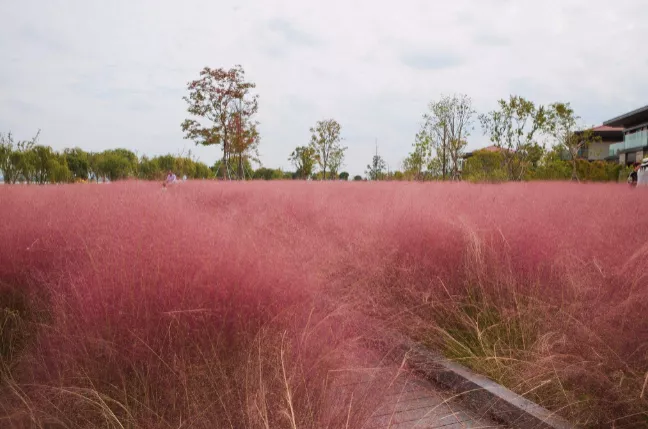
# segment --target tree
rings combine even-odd
[[[136,155],[131,151],[124,149],[114,149],[102,152],[96,160],[96,167],[97,180],[99,176],[107,178],[111,181],[114,181],[126,178],[137,174],[138,161]]]
[[[544,129],[547,121],[546,109],[542,106],[536,107],[534,103],[519,96],[511,95],[508,101],[502,99],[498,101],[498,109],[479,116],[484,134],[489,135],[490,139],[500,150],[505,168],[509,179],[519,181],[523,179],[532,156],[537,154],[537,149],[534,145],[539,146],[534,140],[537,134]]]
[[[360,175],[356,175],[353,177],[353,181],[362,181],[363,179]]]
[[[465,161],[462,174],[464,179],[471,181],[480,182],[484,181],[493,182],[505,181],[508,177],[508,173],[504,165],[504,154],[500,151],[495,152],[486,150],[479,150],[474,152],[472,156]]]
[[[79,148],[66,148],[64,152],[66,164],[70,172],[72,178],[76,180],[87,180],[89,173],[89,166],[88,153]]]
[[[195,179],[206,179],[211,177],[212,173],[209,167],[205,164],[201,162],[196,162],[195,165],[195,173],[193,177]]]
[[[36,144],[41,131],[39,130],[32,140],[24,140],[14,143],[13,135],[11,133],[5,134],[0,134],[0,167],[5,183],[13,184],[19,181],[31,182],[33,167],[33,154],[32,149]]]
[[[349,177],[349,173],[344,171],[339,174],[339,179],[344,181],[348,181]]]
[[[73,178],[72,173],[68,167],[65,157],[65,155],[54,153],[54,156],[50,157],[47,164],[47,179],[49,183],[65,183],[70,182]]]
[[[13,135],[10,132],[7,134],[0,133],[0,174],[1,172],[5,183],[12,184],[17,180],[18,175],[18,171],[13,161],[13,155],[16,149],[14,145]]]
[[[473,116],[475,112],[472,106],[472,100],[466,95],[454,95],[452,96],[445,96],[440,100],[429,104],[428,111],[424,116],[424,123],[423,130],[429,137],[441,162],[441,170],[444,180],[449,173],[453,179],[458,179],[459,173],[458,168],[459,160],[466,145],[466,140],[472,129]]]
[[[31,180],[39,184],[46,184],[50,179],[50,169],[56,166],[51,162],[54,157],[54,153],[51,147],[40,145],[35,145],[27,152],[30,165],[31,176]]]
[[[413,150],[403,162],[403,167],[407,173],[413,176],[415,180],[421,180],[423,177],[423,170],[426,168],[430,161],[432,153],[432,140],[425,128],[419,131],[416,135]]]
[[[89,178],[94,179],[98,183],[101,175],[99,170],[99,166],[101,162],[102,157],[103,157],[101,153],[94,153],[90,152],[92,153],[88,153],[88,168]]]
[[[216,177],[220,177],[231,178],[234,174],[231,172],[236,172],[238,168],[238,160],[233,158],[229,158],[227,166],[224,165],[222,160],[216,161],[216,163],[210,168]],[[243,157],[243,171],[250,177],[254,178],[254,170],[251,163],[249,159]]]
[[[223,151],[222,165],[229,165],[229,158],[232,153],[239,153],[240,157],[237,163],[237,170],[242,166],[242,143],[248,143],[252,134],[256,134],[256,124],[250,121],[258,109],[258,95],[252,95],[250,91],[256,87],[254,83],[246,82],[244,71],[240,64],[229,70],[205,67],[200,73],[200,79],[189,82],[187,88],[190,94],[182,98],[188,103],[188,112],[197,119],[186,119],[182,124],[182,129],[185,133],[185,138],[193,140],[196,144],[207,145],[222,145]],[[223,178],[227,178],[227,169],[222,169]],[[236,129],[240,134],[236,136]]]
[[[384,177],[384,171],[386,168],[386,164],[382,157],[376,152],[372,159],[372,163],[367,166],[367,171],[365,172],[369,180],[382,180]]]
[[[594,142],[600,141],[600,137],[594,135],[592,129],[586,129],[580,132],[580,117],[576,115],[569,103],[564,103],[558,102],[550,105],[548,111],[547,128],[556,145],[569,153],[572,166],[572,180],[579,181],[577,166],[578,152],[587,147]]]
[[[338,177],[338,170],[342,167],[344,159],[344,152],[347,148],[337,148],[331,152],[329,163],[329,168],[330,172],[329,176],[330,180],[336,180]]]
[[[257,130],[258,122],[252,120],[250,111],[246,110],[244,103],[240,100],[234,100],[235,107],[230,124],[231,129],[228,133],[232,136],[230,148],[230,156],[234,156],[236,168],[236,177],[240,180],[244,180],[246,175],[245,164],[252,160],[260,163],[258,157],[258,145],[260,140],[260,136]]]
[[[310,146],[315,153],[314,158],[319,165],[322,171],[324,180],[326,180],[327,168],[332,166],[339,167],[343,160],[344,152],[347,148],[341,146],[341,127],[339,123],[333,119],[318,121],[315,127],[310,128],[311,136]]]
[[[254,179],[269,180],[280,180],[284,178],[284,172],[280,169],[273,169],[261,167],[255,171],[253,177]]]
[[[313,173],[315,162],[315,148],[308,146],[298,146],[290,155],[289,160],[295,167],[297,176],[304,180],[310,177]]]
[[[158,162],[158,158],[154,158],[150,159],[146,156],[142,156],[139,165],[138,171],[138,175],[141,179],[150,180],[162,180],[162,170]]]

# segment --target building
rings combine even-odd
[[[623,141],[610,145],[608,159],[617,160],[621,164],[626,165],[630,165],[641,160],[648,155],[648,106],[643,107],[604,122],[604,126],[619,128],[623,128]]]
[[[578,158],[585,159],[589,161],[606,160],[610,160],[611,147],[623,141],[623,128],[619,127],[609,126],[604,124],[591,129],[592,137],[598,137],[598,141],[590,143],[588,146],[581,148],[578,152]],[[583,133],[583,131],[574,133],[578,135]],[[566,154],[566,158],[570,158],[569,154]]]

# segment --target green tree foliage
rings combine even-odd
[[[424,115],[423,136],[416,140],[427,141],[433,147],[440,164],[441,175],[444,180],[449,176],[453,179],[459,179],[459,161],[467,144],[466,140],[472,130],[475,111],[472,107],[472,99],[466,95],[443,96],[440,100],[429,103],[428,110]]]
[[[213,171],[205,164],[194,160],[189,157],[178,157],[171,155],[164,155],[149,159],[148,157],[143,156],[139,164],[139,177],[148,180],[163,180],[168,171],[172,171],[179,177],[186,177],[192,179],[203,179],[213,177]]]
[[[339,174],[339,179],[344,181],[348,181],[349,179],[349,173],[344,171]]]
[[[496,152],[484,150],[474,151],[472,156],[465,160],[463,170],[463,176],[465,180],[476,182],[498,182],[507,180],[509,178],[507,170],[505,166],[504,155],[500,150]]]
[[[338,175],[339,169],[343,166],[344,160],[344,152],[347,148],[339,148],[333,151],[332,151],[329,162],[329,168],[330,172],[329,179],[334,180],[338,179]]]
[[[253,178],[257,180],[280,180],[284,178],[284,172],[280,169],[274,169],[261,167],[254,172]]]
[[[66,159],[64,155],[55,154],[48,160],[47,171],[47,175],[49,183],[67,183],[73,181],[74,176],[68,166]]]
[[[185,138],[193,140],[196,144],[207,145],[222,145],[223,152],[222,165],[229,165],[229,160],[232,154],[237,155],[236,172],[243,169],[243,159],[249,151],[255,149],[258,142],[257,124],[251,120],[258,109],[258,95],[252,95],[251,91],[257,85],[245,81],[245,74],[243,69],[239,64],[230,70],[205,68],[200,72],[200,79],[189,82],[187,88],[190,94],[182,98],[188,103],[188,111],[193,117],[184,121],[181,126],[185,134]],[[221,168],[221,173],[225,179],[229,169]]]
[[[16,160],[15,153],[17,149],[14,143],[13,135],[10,133],[6,134],[0,133],[0,172],[3,176],[3,180],[7,183],[11,184],[16,182],[20,174]]]
[[[211,168],[212,172],[218,177],[235,178],[238,167],[238,159],[230,158],[226,167],[222,160],[217,161]],[[251,163],[249,159],[243,158],[243,170],[245,178],[254,178],[254,170]]]
[[[230,147],[230,157],[234,160],[236,167],[234,171],[238,180],[244,180],[246,176],[245,164],[251,161],[259,162],[258,155],[258,147],[260,140],[260,136],[257,130],[258,122],[252,120],[251,117],[256,111],[256,104],[253,111],[246,110],[244,102],[240,100],[234,100],[235,107],[229,133],[232,137],[232,141]]]
[[[538,106],[522,97],[511,95],[508,101],[503,99],[498,101],[498,109],[479,116],[483,131],[500,151],[503,163],[509,179],[517,181],[524,180],[526,169],[530,166],[531,157],[537,155],[538,144],[535,139],[545,128],[547,123],[547,112],[543,106]]]
[[[40,145],[35,145],[27,152],[28,160],[30,165],[29,172],[29,177],[28,181],[43,184],[50,182],[50,177],[51,169],[57,168],[58,164],[58,160],[55,159],[55,154],[51,147]]]
[[[66,164],[73,180],[87,180],[89,175],[89,158],[88,153],[79,148],[70,148],[66,149],[65,148],[63,153],[65,157]]]
[[[571,180],[579,181],[579,174],[577,162],[579,155],[579,151],[587,147],[592,143],[600,141],[600,137],[594,135],[592,129],[587,129],[583,131],[579,131],[580,125],[580,117],[576,115],[569,103],[562,103],[558,102],[550,105],[548,111],[547,129],[556,146],[568,152],[572,168]]]
[[[353,177],[353,181],[361,181],[363,180],[362,176],[358,175],[356,175]]]
[[[391,178],[394,180],[398,181],[402,181],[406,179],[406,177],[404,173],[398,170],[391,173]]]
[[[6,183],[12,184],[18,182],[31,182],[34,169],[34,158],[35,154],[32,150],[36,145],[40,132],[39,130],[32,140],[23,140],[15,143],[11,133],[6,134],[0,134],[0,168]]]
[[[290,154],[289,161],[293,164],[296,169],[297,177],[304,180],[312,176],[314,168],[316,162],[315,157],[315,148],[308,146],[299,146]]]
[[[365,173],[367,175],[368,179],[374,181],[378,180],[382,180],[386,177],[384,171],[386,168],[386,164],[382,157],[376,153],[377,154],[373,156],[371,164],[367,165],[367,169]]]
[[[314,151],[314,158],[320,167],[323,179],[327,180],[327,171],[337,172],[337,168],[341,167],[344,157],[344,153],[347,148],[341,145],[341,127],[339,123],[333,119],[318,121],[315,127],[310,128],[311,136],[310,148]]]
[[[429,132],[424,128],[416,134],[412,152],[408,156],[403,163],[403,167],[407,175],[411,177],[415,180],[422,180],[424,176],[424,172],[429,166],[432,156],[432,138]]]
[[[138,162],[139,162],[137,157],[133,152],[126,149],[119,148],[103,151],[98,158],[96,167],[98,175],[111,181],[120,180],[132,177],[137,177]]]

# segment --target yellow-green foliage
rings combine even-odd
[[[464,165],[463,174],[464,179],[473,182],[495,182],[506,181],[508,177],[507,173],[504,167],[504,158],[500,152],[494,152],[483,150],[475,151],[473,155],[467,159]]]

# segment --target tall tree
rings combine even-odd
[[[586,148],[592,143],[600,141],[600,137],[594,135],[592,129],[587,129],[580,131],[582,127],[580,123],[581,118],[577,116],[569,103],[556,102],[550,105],[548,111],[547,129],[555,144],[569,154],[572,167],[572,180],[579,181],[577,166],[577,161],[580,150]]]
[[[367,165],[367,169],[365,172],[369,180],[373,180],[374,181],[383,179],[385,174],[386,164],[382,157],[377,154],[373,156],[371,164]]]
[[[338,177],[338,173],[340,169],[344,163],[344,152],[347,148],[337,148],[331,152],[329,163],[329,180],[336,180]]]
[[[13,135],[10,132],[6,134],[0,132],[0,172],[2,175],[5,183],[15,183],[17,175],[16,167],[12,161],[12,155],[15,150]]]
[[[55,155],[51,147],[40,145],[36,145],[31,148],[29,152],[28,152],[32,169],[32,180],[39,184],[44,184],[51,180],[49,180],[50,169],[53,165],[51,161]]]
[[[5,182],[9,184],[13,184],[19,181],[31,182],[34,168],[33,155],[32,149],[36,146],[40,133],[40,129],[31,140],[23,140],[15,143],[12,134],[0,135],[0,166]]]
[[[302,179],[308,179],[313,173],[315,162],[315,149],[309,146],[299,146],[290,154],[289,161],[295,166],[297,176]]]
[[[96,160],[96,167],[97,177],[107,178],[111,181],[114,181],[137,175],[138,160],[136,155],[132,152],[126,149],[112,149],[101,152]]]
[[[245,74],[242,66],[238,65],[228,70],[222,68],[216,69],[205,67],[200,73],[200,78],[188,83],[189,95],[182,98],[188,103],[188,112],[196,118],[186,119],[182,124],[182,129],[185,133],[185,138],[193,140],[196,144],[207,145],[222,145],[223,152],[222,165],[229,165],[230,154],[240,151],[240,147],[232,148],[233,141],[232,130],[240,129],[250,133],[252,128],[256,131],[256,123],[252,127],[249,122],[258,109],[258,95],[252,95],[250,91],[257,86],[253,83],[245,81]],[[227,178],[227,169],[222,169],[223,178]],[[243,159],[236,165],[240,167]],[[244,137],[241,141],[249,141]],[[241,121],[238,126],[235,121]]]
[[[89,172],[89,165],[88,154],[80,148],[69,148],[64,150],[65,159],[69,170],[71,174],[74,179],[78,179],[87,180]]]
[[[544,129],[547,119],[546,109],[542,106],[538,106],[522,97],[511,95],[508,101],[503,99],[498,101],[498,109],[479,116],[483,131],[500,150],[506,171],[510,180],[522,180],[530,161],[530,157],[535,151],[536,136]]]
[[[383,179],[385,174],[384,171],[387,167],[387,166],[384,160],[378,153],[378,148],[376,143],[376,152],[372,159],[371,164],[367,165],[367,169],[365,172],[369,180],[375,181]]]
[[[472,99],[466,95],[454,95],[452,96],[444,96],[438,101],[429,103],[428,111],[424,116],[424,130],[431,139],[441,162],[442,175],[444,179],[449,175],[454,179],[458,179],[459,173],[459,160],[466,145],[466,140],[472,130],[475,111],[472,107]]]
[[[341,127],[339,123],[333,119],[318,121],[315,127],[310,128],[311,136],[310,146],[315,153],[314,158],[319,165],[322,171],[324,181],[327,177],[327,168],[333,166],[335,170],[341,165],[344,157],[344,153],[347,148],[341,145]]]
[[[407,173],[413,176],[415,180],[421,180],[423,177],[423,172],[429,163],[432,153],[432,138],[425,128],[417,132],[413,146],[413,150],[403,162],[403,167]]]
[[[244,103],[240,100],[234,100],[234,109],[230,123],[230,128],[229,135],[231,135],[230,156],[234,158],[236,169],[236,177],[240,180],[245,179],[246,171],[246,161],[253,161],[260,163],[258,155],[258,145],[260,141],[260,136],[257,130],[258,122],[254,121],[250,116],[250,112],[246,109]],[[251,170],[246,172],[252,176]]]

